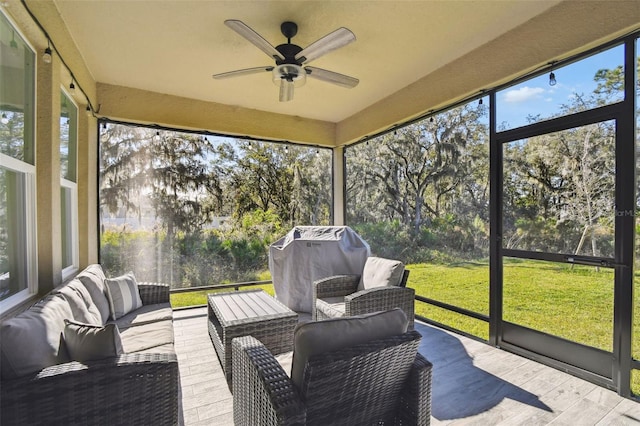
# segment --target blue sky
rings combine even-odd
[[[550,86],[548,73],[498,92],[497,97],[497,123],[499,128],[502,122],[508,122],[508,129],[527,124],[526,118],[529,114],[533,115],[540,114],[544,117],[557,113],[560,109],[560,105],[569,103],[576,93],[588,95],[595,89],[596,85],[593,78],[597,70],[605,68],[611,69],[623,64],[624,60],[624,51],[622,46],[618,46],[577,62],[554,70],[557,82],[556,86]]]

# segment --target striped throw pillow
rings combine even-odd
[[[119,277],[107,279],[105,281],[110,308],[111,318],[115,320],[142,306],[142,302],[140,297],[137,283],[133,271]]]

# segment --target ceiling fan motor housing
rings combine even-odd
[[[281,53],[284,59],[275,57],[277,67],[273,71],[273,78],[274,84],[279,85],[283,84],[283,80],[293,84],[297,87],[304,85],[306,78],[306,73],[301,66],[305,59],[304,56],[297,60],[295,57],[303,49],[299,46],[291,43],[291,38],[297,34],[297,24],[289,21],[281,23],[281,32],[287,39],[287,43],[281,44],[274,48]]]
[[[275,49],[282,54],[285,58],[284,60],[276,58],[276,65],[285,64],[294,64],[301,65],[305,58],[303,56],[298,60],[295,59],[295,55],[302,51],[301,47],[291,43],[287,43],[276,46]]]
[[[281,23],[281,32],[287,39],[287,43],[281,44],[274,48],[284,56],[285,60],[275,57],[276,65],[287,64],[295,64],[300,65],[304,62],[305,58],[303,57],[298,60],[294,58],[299,52],[303,50],[300,46],[291,43],[291,39],[297,34],[298,27],[296,23],[289,21]]]

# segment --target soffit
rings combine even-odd
[[[55,4],[90,73],[97,83],[133,88],[230,106],[338,123],[360,112],[549,9],[560,1],[226,1],[100,1],[55,0]],[[314,61],[311,65],[360,78],[360,83],[355,89],[346,89],[309,78],[305,87],[297,88],[293,102],[278,103],[278,90],[268,73],[214,81],[211,74],[239,69],[272,64],[270,58],[224,25],[225,18],[242,20],[274,45],[285,42],[279,28],[281,22],[291,20],[299,25],[298,35],[292,41],[304,47],[340,26],[347,27],[355,33],[358,41]]]

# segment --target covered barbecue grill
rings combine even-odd
[[[293,310],[300,312],[312,312],[313,281],[329,276],[341,274],[361,274],[365,263],[370,254],[370,248],[367,242],[348,226],[297,226],[292,229],[282,238],[270,246],[269,255],[269,266],[277,299]]]

